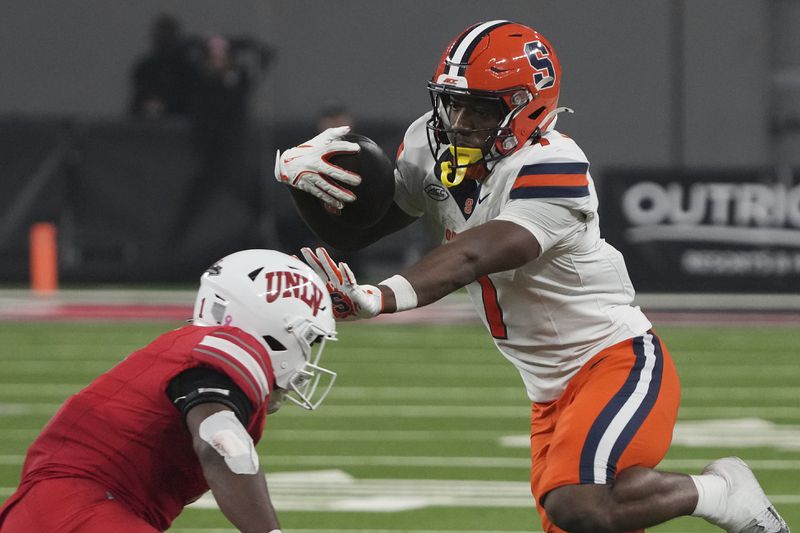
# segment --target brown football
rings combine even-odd
[[[310,229],[319,235],[328,234],[333,227],[339,227],[344,230],[351,228],[366,229],[373,226],[385,215],[392,203],[394,194],[394,166],[392,162],[379,146],[366,136],[352,133],[344,136],[344,140],[360,144],[360,152],[352,154],[336,154],[329,159],[331,163],[361,176],[361,182],[357,187],[336,182],[339,186],[351,190],[356,196],[356,201],[346,204],[339,213],[331,212],[321,201],[309,194],[294,188],[290,188],[297,210]]]

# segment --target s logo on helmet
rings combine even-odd
[[[556,73],[552,60],[550,58],[550,53],[546,46],[539,40],[529,42],[524,45],[524,52],[534,70],[534,84],[538,90],[546,89],[554,86]]]

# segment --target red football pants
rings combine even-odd
[[[586,363],[570,381],[562,396],[553,402],[532,404],[531,449],[532,456],[531,489],[546,533],[559,533],[563,531],[549,521],[540,501],[550,491],[561,486],[581,484],[613,484],[618,473],[633,466],[653,468],[662,460],[670,445],[679,405],[680,384],[671,356],[655,334],[650,331],[643,336],[627,340],[603,350]]]
[[[61,533],[104,533],[115,532],[138,533],[158,533],[157,529],[133,513],[129,508],[117,501],[100,485],[92,481],[78,478],[59,478],[36,482],[31,487],[15,493],[0,510],[0,533],[25,533],[38,532]]]

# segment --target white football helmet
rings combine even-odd
[[[284,391],[272,391],[270,410],[277,410],[273,400],[281,401],[284,396],[297,405],[310,410],[317,408],[329,392],[336,378],[336,373],[318,366],[326,341],[337,339],[330,297],[324,283],[310,267],[296,258],[273,250],[251,249],[228,255],[207,269],[202,277],[194,308],[193,324],[200,326],[228,325],[238,327],[252,335],[267,347],[275,375],[275,385]]]

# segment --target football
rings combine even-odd
[[[344,140],[356,143],[360,146],[360,152],[352,154],[336,154],[328,160],[335,165],[360,175],[362,180],[358,186],[352,186],[336,182],[340,186],[352,191],[356,196],[356,200],[350,203],[346,203],[340,212],[331,212],[321,201],[309,194],[294,188],[290,189],[296,208],[305,222],[318,236],[322,237],[334,229],[366,229],[371,227],[384,217],[392,203],[394,194],[394,164],[377,144],[366,136],[351,133],[344,136]]]

